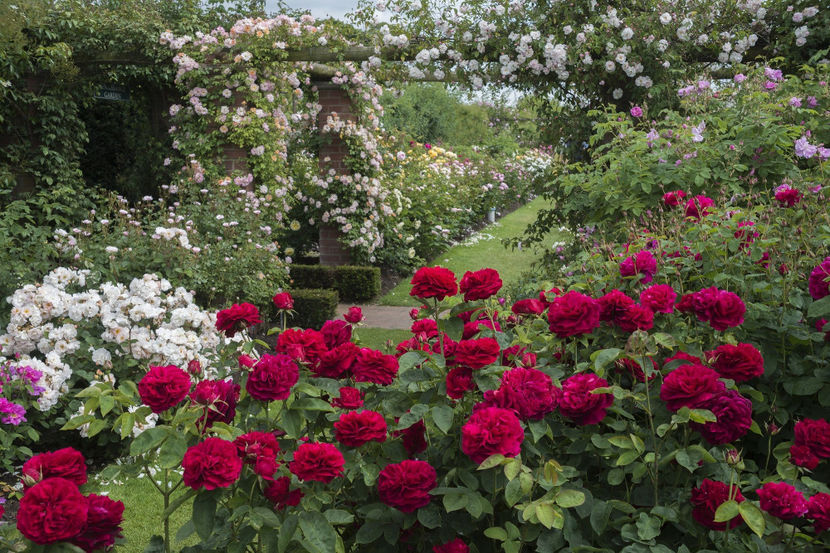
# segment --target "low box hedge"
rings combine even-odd
[[[363,266],[337,266],[303,265],[293,264],[291,268],[292,287],[298,289],[308,288],[337,290],[341,300],[348,302],[361,302],[370,300],[379,295],[381,288],[381,275],[379,267]]]
[[[339,302],[339,296],[337,290],[319,289],[291,289],[290,292],[294,301],[294,315],[288,319],[289,325],[298,327],[320,329],[327,320],[334,319],[336,315],[336,309]]]

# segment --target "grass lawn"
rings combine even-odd
[[[478,232],[462,243],[453,247],[430,261],[429,266],[441,265],[453,271],[459,279],[468,270],[474,271],[487,267],[497,270],[506,286],[517,281],[522,273],[530,269],[532,264],[538,257],[533,249],[513,250],[504,247],[501,243],[502,239],[518,236],[528,225],[534,221],[539,210],[547,206],[547,202],[542,198],[537,198],[533,201]],[[409,278],[405,278],[392,290],[378,301],[383,305],[419,306],[420,302],[409,296],[410,289]],[[559,231],[553,229],[545,241],[548,246],[555,240],[562,240]]]
[[[391,340],[393,345],[391,350],[394,350],[394,346],[402,341],[412,337],[411,332],[407,330],[375,328],[364,328],[360,327],[355,331],[360,340],[361,346],[383,351],[386,353],[392,353],[392,351],[386,351],[386,345],[387,341]]]

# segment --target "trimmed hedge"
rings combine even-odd
[[[300,289],[308,288],[337,290],[341,299],[348,302],[358,302],[371,300],[380,294],[381,287],[381,275],[379,267],[363,266],[337,266],[303,265],[292,264],[290,273],[294,288]]]
[[[320,329],[327,320],[334,319],[336,315],[336,308],[339,302],[339,296],[337,290],[315,289],[291,289],[290,292],[294,301],[294,315],[288,319],[290,325],[298,327]]]

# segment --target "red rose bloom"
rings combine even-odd
[[[620,275],[624,277],[629,277],[639,275],[643,275],[640,279],[640,283],[647,283],[653,281],[653,276],[657,270],[657,266],[656,259],[651,252],[645,250],[639,252],[634,256],[630,256],[620,263],[619,268]]]
[[[122,537],[121,524],[123,520],[124,504],[120,501],[115,501],[105,496],[90,494],[87,498],[88,502],[87,523],[82,533],[71,540],[73,544],[81,548],[87,553],[110,549],[114,544],[116,539]]]
[[[628,307],[622,315],[616,319],[616,323],[624,332],[633,332],[636,330],[648,330],[653,327],[654,317],[654,313],[647,307],[635,304]]]
[[[370,382],[381,385],[388,385],[392,383],[398,371],[399,366],[397,358],[392,355],[387,355],[377,350],[373,350],[369,348],[361,348],[359,353],[356,358],[352,370],[355,382]]]
[[[451,369],[446,376],[446,381],[447,395],[451,398],[456,400],[461,399],[466,391],[476,388],[472,376],[472,368],[462,366]]]
[[[480,339],[463,340],[459,341],[455,349],[453,363],[468,367],[474,370],[480,369],[497,361],[500,351],[500,347],[497,341],[493,338],[478,338]]]
[[[437,545],[433,547],[433,553],[469,553],[469,548],[460,538],[456,538],[452,541],[441,545]]]
[[[436,298],[439,302],[448,296],[454,296],[458,291],[455,274],[448,269],[441,267],[422,267],[416,272],[411,281],[412,287],[410,295],[421,299]]]
[[[599,423],[605,417],[607,409],[613,402],[613,393],[604,393],[592,394],[592,390],[609,386],[608,382],[592,373],[578,373],[569,377],[563,382],[559,405],[559,412],[565,417],[580,425],[587,425]]]
[[[297,365],[289,356],[282,354],[264,354],[254,367],[247,380],[246,389],[249,395],[255,399],[262,401],[284,400],[288,398],[292,388],[297,382],[299,378],[299,369]]]
[[[479,464],[492,454],[501,454],[507,457],[514,457],[520,453],[522,443],[524,439],[524,432],[519,420],[512,410],[495,407],[484,407],[474,412],[462,428],[462,451],[471,458],[474,463]]]
[[[498,390],[491,390],[484,393],[484,404],[488,406],[513,409],[521,420],[541,420],[546,415],[556,409],[561,391],[553,385],[550,376],[536,369],[515,368],[502,373],[501,384]]]
[[[233,337],[236,333],[249,327],[262,322],[257,307],[249,303],[244,303],[240,304],[233,304],[230,308],[217,312],[216,329],[224,333],[229,337]]]
[[[420,420],[410,426],[402,430],[397,430],[392,434],[396,437],[402,437],[402,442],[409,455],[413,456],[426,450],[428,446],[426,439],[426,428],[423,420]]]
[[[238,364],[240,368],[251,368],[256,364],[256,360],[250,356],[245,354],[241,354],[238,358]]]
[[[309,367],[310,371],[319,377],[337,379],[347,377],[358,355],[360,350],[358,346],[351,342],[345,342],[322,354],[316,363]]]
[[[138,385],[139,394],[143,403],[151,408],[154,413],[161,413],[178,404],[187,396],[191,385],[190,377],[187,372],[173,365],[167,366],[151,366]]]
[[[344,320],[330,320],[325,322],[319,332],[322,336],[326,348],[331,349],[351,341],[352,329],[350,324]],[[315,353],[319,355],[316,350]]]
[[[187,450],[182,461],[184,484],[196,490],[202,488],[209,490],[228,487],[238,480],[243,464],[237,452],[237,448],[232,442],[215,437],[209,437]]]
[[[275,352],[285,354],[300,363],[307,364],[314,364],[320,357],[328,349],[323,336],[320,332],[312,329],[301,330],[287,329],[278,336]]]
[[[25,462],[22,468],[23,483],[27,488],[45,479],[55,477],[68,480],[77,486],[81,486],[87,482],[87,476],[85,459],[81,453],[70,447],[66,447],[53,452],[46,452],[34,456]]]
[[[422,341],[426,341],[432,338],[437,337],[438,333],[437,324],[433,319],[421,319],[413,322],[410,329],[416,339]]]
[[[721,482],[704,479],[699,487],[691,489],[691,503],[694,507],[692,513],[693,519],[703,526],[713,530],[725,531],[727,527],[727,522],[714,522],[714,516],[718,507],[730,499],[729,485]],[[739,503],[745,500],[739,489],[735,486],[732,490],[732,499]],[[743,523],[743,519],[739,514],[728,521],[729,528],[733,528]]]
[[[341,387],[339,390],[339,397],[331,400],[331,405],[338,408],[352,410],[359,408],[363,405],[363,400],[362,393],[358,389],[351,387]]]
[[[801,200],[801,193],[796,189],[785,184],[777,187],[774,197],[782,206],[792,207]]]
[[[343,315],[344,319],[349,323],[353,324],[357,324],[361,322],[364,318],[361,308],[356,306],[353,306],[348,309],[348,312]]]
[[[617,323],[620,318],[624,315],[628,308],[635,304],[634,300],[629,297],[624,293],[619,290],[615,289],[610,292],[600,297],[597,301],[600,306],[600,320],[606,322]]]
[[[713,329],[720,331],[726,330],[726,328],[738,326],[744,322],[744,317],[746,310],[746,306],[739,296],[731,292],[719,290],[714,302],[709,311],[709,322]]]
[[[808,289],[811,297],[815,300],[817,300],[830,295],[830,255],[824,261],[813,269],[808,280]]]
[[[68,540],[80,534],[86,525],[88,514],[88,499],[82,495],[75,483],[64,478],[55,477],[42,480],[27,490],[20,502],[17,517],[17,527],[23,536],[37,544],[43,545]]]
[[[334,423],[335,439],[342,444],[348,447],[358,447],[371,441],[384,442],[387,437],[387,424],[382,414],[369,410],[360,412],[354,411],[348,411],[340,415],[339,420]]]
[[[301,444],[294,454],[294,459],[289,465],[290,472],[295,475],[302,481],[312,480],[327,483],[331,482],[334,478],[343,475],[344,459],[342,454],[333,444],[310,442]]]
[[[667,285],[654,285],[641,292],[640,297],[641,304],[656,312],[671,314],[674,309],[674,305],[677,295],[671,286]]]
[[[750,344],[741,343],[736,346],[729,344],[724,344],[712,351],[706,352],[706,356],[710,364],[722,377],[731,379],[737,382],[744,382],[762,375],[764,371],[764,361],[760,351]]]
[[[708,210],[706,208],[714,206],[714,201],[710,198],[702,195],[698,195],[687,201],[685,209],[685,215],[696,220],[709,214]]]
[[[692,422],[689,426],[697,431],[712,445],[719,445],[732,442],[746,434],[751,425],[752,402],[733,390],[726,390],[725,392],[700,404],[695,408],[708,409],[717,417],[717,422],[709,422],[704,424]]]
[[[237,449],[239,455],[245,464],[253,466],[256,474],[267,480],[272,480],[275,473],[280,464],[277,460],[277,456],[280,451],[280,448],[275,436],[269,433],[254,431],[242,435],[236,438],[233,442]]]
[[[679,366],[685,364],[689,364],[704,365],[701,359],[695,356],[689,354],[681,351],[663,361],[663,368],[667,367],[669,363],[679,361],[683,361],[676,366]]]
[[[821,460],[820,458],[813,453],[809,447],[801,445],[794,445],[791,446],[789,451],[790,455],[790,460],[793,465],[813,470],[817,467]]]
[[[203,380],[198,383],[190,394],[191,404],[204,408],[204,413],[199,420],[200,427],[209,427],[216,421],[228,424],[232,423],[236,413],[236,407],[240,392],[240,386],[228,380]]]
[[[527,368],[534,368],[537,363],[537,358],[535,354],[528,352],[526,348],[517,344],[504,349],[502,355],[504,366],[515,367],[521,366]]]
[[[276,510],[282,510],[287,506],[297,506],[304,495],[300,489],[290,490],[291,477],[284,476],[269,483],[264,492],[265,497],[272,502]]]
[[[538,315],[542,314],[548,305],[535,298],[529,298],[516,301],[511,308],[512,312],[519,315]]]
[[[497,293],[501,288],[503,283],[497,271],[490,268],[486,268],[475,272],[467,271],[463,276],[459,284],[459,289],[464,295],[464,301],[470,301],[486,299]]]
[[[201,365],[199,361],[195,359],[189,361],[187,367],[187,372],[193,376],[197,376],[201,374]]]
[[[795,424],[794,430],[795,436],[794,444],[798,445],[808,447],[811,452],[819,458],[826,458],[830,457],[830,423],[823,419],[803,419]]]
[[[669,373],[664,379],[660,392],[660,397],[666,404],[667,408],[671,411],[676,411],[685,406],[692,409],[701,408],[702,404],[723,393],[725,389],[724,383],[719,380],[719,374],[712,369],[701,365],[682,365]]]
[[[548,319],[550,331],[555,333],[560,338],[590,333],[599,326],[600,304],[591,297],[572,290],[562,296],[554,298],[548,308]]]
[[[276,294],[273,298],[273,302],[276,309],[281,310],[289,310],[293,309],[294,303],[292,296],[289,292],[282,292]]]
[[[807,512],[806,517],[814,521],[814,532],[818,534],[830,529],[830,494],[824,493],[816,493],[807,501]]]
[[[780,519],[785,520],[800,517],[806,514],[808,510],[807,502],[803,494],[797,490],[791,485],[784,482],[768,482],[755,492],[759,495],[761,509]]]
[[[664,203],[669,207],[677,207],[680,203],[686,196],[685,192],[681,190],[665,193],[662,198]]]
[[[403,512],[410,513],[429,504],[432,496],[428,493],[437,486],[437,474],[433,467],[425,461],[411,460],[405,460],[399,463],[389,464],[381,470],[378,479],[378,491],[379,497],[382,502]]]

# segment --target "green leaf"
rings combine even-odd
[[[194,497],[198,494],[198,491],[191,488],[189,488],[186,492],[179,495],[174,499],[173,499],[169,505],[162,514],[161,519],[162,521],[168,518],[174,512],[186,502]]]
[[[432,417],[435,424],[444,434],[448,433],[452,426],[453,420],[453,409],[446,405],[437,405],[432,408]]]
[[[399,368],[399,372],[402,372],[412,368],[422,363],[426,358],[426,356],[418,352],[412,351],[413,352],[408,352],[401,356],[398,361]]]
[[[164,541],[162,537],[158,535],[154,535],[150,540],[147,546],[144,548],[143,553],[165,553],[165,548]]]
[[[751,530],[760,538],[762,538],[765,530],[765,520],[762,512],[755,504],[748,501],[744,501],[739,504],[739,513]]]
[[[96,435],[107,428],[108,426],[107,422],[101,419],[97,419],[92,421],[89,425],[87,432],[88,437],[92,437]]]
[[[830,295],[822,298],[811,303],[808,309],[808,316],[811,318],[817,318],[815,319],[823,318],[830,314]]]
[[[425,528],[432,529],[440,527],[442,522],[440,510],[436,504],[430,504],[425,507],[419,509],[417,515],[418,520]]]
[[[336,509],[330,509],[326,511],[325,510],[324,515],[331,524],[336,525],[351,524],[354,520],[354,515],[344,510]]]
[[[114,408],[115,402],[114,398],[109,395],[102,395],[99,402],[99,406],[102,416],[106,416]]]
[[[337,540],[337,534],[335,530],[322,513],[313,511],[308,512],[304,512],[299,515],[299,525],[307,542],[313,549],[308,553],[331,553],[335,551],[335,547]]]
[[[659,536],[661,532],[662,522],[660,518],[646,514],[641,512],[636,523],[638,537],[644,541],[649,541]]]
[[[554,498],[556,504],[564,508],[570,508],[582,505],[585,501],[585,494],[581,491],[569,489],[562,489]]]
[[[622,350],[618,348],[608,348],[591,353],[590,359],[594,362],[594,371],[600,371],[612,362],[616,360],[622,352]]]
[[[503,528],[499,527],[490,527],[485,530],[484,534],[486,537],[500,541],[504,541],[508,538],[507,533]]]
[[[137,436],[132,442],[130,446],[130,456],[138,456],[148,452],[157,448],[167,436],[167,429],[162,427],[155,427],[146,430]]]
[[[520,471],[522,466],[522,462],[518,459],[513,458],[507,461],[504,465],[504,472],[505,476],[508,480],[512,480],[518,475]]]
[[[447,513],[463,509],[468,505],[468,495],[465,493],[452,492],[443,496],[443,504]]]
[[[493,454],[487,458],[482,461],[477,470],[486,470],[494,467],[499,465],[503,463],[505,459],[504,455],[498,454]]]
[[[213,494],[203,492],[196,496],[193,503],[192,519],[197,533],[202,540],[206,540],[211,536],[214,526],[217,503]]]
[[[715,512],[714,517],[714,522],[724,522],[729,521],[739,514],[739,505],[737,501],[733,500],[729,500],[719,505]]]
[[[357,544],[366,544],[374,542],[383,535],[384,529],[384,523],[372,520],[364,523],[356,533],[355,540]]]
[[[635,450],[626,450],[619,456],[616,462],[616,466],[625,466],[630,464],[639,458],[639,453]]]
[[[183,458],[187,449],[187,443],[184,436],[172,432],[163,443],[159,451],[159,465],[163,468],[174,468],[180,466]]]
[[[335,410],[327,401],[317,398],[305,397],[297,400],[291,405],[291,409],[314,411],[334,412]]]
[[[279,531],[279,537],[277,543],[277,549],[278,553],[284,553],[287,549],[295,533],[299,521],[297,515],[291,515],[284,520]]]
[[[538,503],[535,509],[535,513],[540,523],[548,529],[557,528],[561,528],[564,524],[564,518],[561,512],[552,505],[548,503]]]
[[[508,482],[505,488],[505,501],[508,506],[512,507],[521,500],[524,493],[521,487],[521,482],[519,479],[515,479]]]

